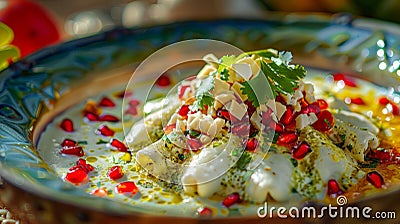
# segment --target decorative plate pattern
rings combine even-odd
[[[398,84],[400,73],[400,28],[395,25],[361,19],[354,19],[348,15],[339,15],[334,17],[319,15],[288,15],[258,20],[232,19],[213,21],[182,22],[158,26],[128,29],[120,28],[89,37],[72,41],[44,49],[15,63],[0,73],[0,175],[9,182],[29,192],[59,201],[73,204],[79,201],[80,206],[116,213],[141,212],[141,208],[124,206],[106,199],[91,197],[82,190],[62,181],[46,164],[38,155],[33,140],[36,121],[47,111],[51,110],[56,101],[71,88],[85,78],[95,76],[97,72],[137,63],[156,50],[171,43],[189,39],[204,38],[220,40],[234,45],[244,50],[251,50],[272,47],[279,49],[289,49],[301,58],[301,63],[314,65],[322,68],[333,67],[331,62],[351,72],[363,72],[364,78],[390,88],[394,91],[399,91]]]

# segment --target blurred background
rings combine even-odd
[[[21,57],[31,53],[43,47],[57,42],[90,35],[117,26],[129,27],[163,23],[183,20],[206,19],[233,17],[249,18],[260,17],[275,12],[319,12],[330,13],[347,12],[357,16],[369,17],[392,22],[400,23],[400,0],[394,0],[271,0],[141,0],[0,0],[0,21],[10,27],[14,35],[8,33],[0,28],[0,46],[4,45],[12,48],[12,45],[16,46],[17,50],[5,57],[0,54],[0,60],[12,61],[16,60],[16,54]]]

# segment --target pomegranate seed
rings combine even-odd
[[[245,136],[249,134],[249,130],[250,128],[248,124],[243,124],[241,125],[240,125],[232,127],[232,134],[234,134],[238,136]]]
[[[74,184],[78,184],[86,182],[88,179],[88,175],[86,171],[83,168],[79,167],[81,168],[70,169],[67,174],[65,178],[65,180],[66,180]]]
[[[165,74],[164,74],[160,76],[156,82],[156,86],[157,85],[160,87],[166,87],[170,85],[171,83],[170,78]]]
[[[382,150],[372,150],[368,155],[369,158],[377,159],[382,163],[400,163],[400,157],[399,152],[395,149],[386,149]]]
[[[87,112],[86,111],[85,116],[89,121],[99,121],[99,119],[98,115],[95,114],[91,112]]]
[[[392,107],[392,114],[395,115],[399,115],[399,108],[396,104],[392,103],[390,103]]]
[[[189,107],[189,105],[182,105],[178,112],[179,115],[185,119],[187,119],[187,116],[190,110]]]
[[[127,182],[122,182],[118,184],[117,184],[115,189],[117,193],[121,194],[126,193],[131,193],[133,195],[137,193],[138,191],[138,189],[134,182],[130,181],[125,181]]]
[[[285,130],[288,131],[295,132],[296,130],[296,121],[294,120],[292,120],[292,122],[285,126]]]
[[[247,112],[250,117],[256,110],[256,109],[252,103],[251,101],[247,100],[246,99],[245,103],[247,106]],[[239,103],[241,100],[242,99],[239,99]]]
[[[104,107],[115,107],[115,103],[109,98],[107,97],[103,97],[98,104],[99,106]]]
[[[301,109],[300,113],[305,114],[313,113],[318,114],[321,110],[321,109],[317,102],[316,104],[315,102],[313,103],[308,105],[308,106],[301,108]]]
[[[311,149],[308,143],[307,142],[303,142],[299,144],[301,145],[295,146],[294,146],[292,150],[292,154],[293,158],[297,159],[298,160],[303,159],[310,151],[311,153]]]
[[[166,126],[164,129],[164,133],[168,135],[168,134],[172,132],[174,128],[175,130],[176,126],[176,122],[175,124],[171,124]]]
[[[327,194],[331,197],[336,197],[336,196],[341,194],[343,193],[339,186],[338,182],[335,180],[334,179],[330,179],[327,184]]]
[[[317,99],[316,102],[320,109],[323,110],[327,109],[328,108],[328,104],[325,100],[321,99]]]
[[[107,114],[105,115],[103,115],[99,117],[100,122],[101,121],[114,122],[119,122],[120,120],[119,118],[113,115]]]
[[[289,124],[294,118],[294,112],[292,108],[291,107],[287,107],[285,112],[282,117],[281,116],[280,122],[285,125]]]
[[[286,102],[284,98],[280,95],[278,95],[275,100],[275,101],[280,103],[284,105],[286,105]]]
[[[77,145],[73,146],[66,146],[62,147],[61,152],[63,154],[70,155],[74,155],[80,157],[84,156],[85,154],[81,146]]]
[[[277,143],[278,145],[282,145],[284,146],[289,144],[292,143],[296,142],[298,137],[296,133],[292,132],[285,132],[287,133],[283,133],[279,135],[277,139]]]
[[[211,217],[213,216],[213,212],[210,208],[206,207],[204,207],[199,209],[198,208],[197,214],[198,212],[198,216],[203,217]]]
[[[264,124],[266,126],[272,122],[272,118],[271,116],[273,111],[270,109],[269,108],[267,112],[262,112],[262,124]]]
[[[273,122],[270,122],[269,126],[271,126],[269,127],[279,133],[282,133],[284,130],[284,126],[282,124]]]
[[[76,146],[77,144],[77,142],[71,139],[64,139],[62,143],[61,144],[62,147],[69,146]]]
[[[357,85],[354,79],[351,78],[341,73],[337,73],[333,75],[334,81],[343,81],[346,86],[353,87],[357,87]]]
[[[113,180],[116,180],[122,178],[124,175],[123,171],[121,166],[115,166],[111,167],[108,173],[109,178]]]
[[[118,98],[121,98],[128,97],[133,95],[133,93],[129,91],[122,91],[117,93],[114,95]]]
[[[385,106],[390,103],[389,99],[385,97],[381,97],[381,99],[380,97],[378,101],[379,103],[380,104]]]
[[[118,151],[122,152],[126,152],[128,151],[128,147],[123,143],[120,141],[116,139],[112,139],[110,145],[117,149]]]
[[[96,132],[99,134],[103,135],[104,136],[112,136],[116,133],[114,131],[107,126],[105,125],[103,125],[98,128]]]
[[[192,151],[196,152],[197,151],[202,147],[202,144],[200,140],[196,138],[189,138],[188,141],[188,146],[191,150]]]
[[[128,106],[133,106],[134,107],[140,105],[140,101],[136,99],[131,99],[128,104],[130,105]]]
[[[367,181],[369,182],[377,188],[381,188],[384,183],[383,176],[382,178],[381,174],[376,171],[371,171],[373,172],[369,172],[366,176]]]
[[[334,118],[332,114],[328,111],[327,110],[323,110],[317,115],[318,119],[312,126],[317,130],[321,132],[326,132],[331,130],[334,126]]]
[[[237,192],[233,193],[229,195],[223,200],[222,204],[226,207],[228,208],[235,204],[240,202],[240,196]]]
[[[246,145],[246,150],[252,152],[253,152],[257,149],[258,145],[258,140],[255,138],[251,138],[253,139],[248,139]]]
[[[136,116],[138,113],[137,107],[133,106],[132,106],[128,107],[128,108],[125,112],[125,114],[130,114],[128,115]]]
[[[66,118],[64,119],[63,119],[60,125],[61,129],[62,129],[67,132],[72,132],[74,131],[74,127],[73,122],[71,119]]]
[[[358,97],[356,98],[351,98],[350,101],[352,104],[361,105],[365,105],[365,103],[362,98]]]
[[[208,105],[204,105],[204,108],[199,111],[203,114],[207,114],[208,109]]]
[[[217,113],[217,117],[223,118],[224,119],[228,121],[232,120],[231,119],[231,116],[229,112],[226,110],[218,110]]]
[[[179,99],[182,99],[187,89],[191,87],[187,85],[183,86],[179,86],[178,88],[179,94]]]
[[[253,137],[258,133],[258,129],[257,128],[252,125],[254,124],[251,124],[250,127],[250,136]]]
[[[80,158],[76,163],[76,166],[79,166],[85,169],[87,172],[88,173],[94,170],[94,167],[91,165],[86,163],[88,162],[84,159]]]
[[[103,197],[107,196],[108,193],[106,189],[104,188],[97,188],[90,192],[91,195],[94,195],[99,197]]]

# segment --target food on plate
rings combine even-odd
[[[268,197],[276,201],[288,201],[294,193],[305,199],[323,199],[326,195],[329,180],[335,180],[341,187],[346,189],[356,184],[359,178],[366,174],[358,168],[358,163],[364,162],[367,153],[378,148],[379,140],[377,133],[363,126],[356,126],[352,120],[341,120],[336,114],[344,115],[339,111],[331,110],[323,99],[316,99],[313,85],[302,80],[306,72],[302,66],[290,64],[291,56],[290,52],[277,52],[272,50],[246,53],[239,56],[224,56],[220,60],[211,54],[204,57],[207,64],[195,77],[182,82],[177,93],[169,106],[149,115],[141,122],[133,126],[127,137],[127,142],[134,150],[136,145],[141,145],[134,153],[137,163],[152,176],[182,185],[185,194],[202,197],[209,197],[215,194],[225,197],[236,192],[243,201],[264,202]],[[144,147],[139,143],[147,133],[157,133],[156,129],[165,131],[162,137]],[[375,127],[372,123],[367,122],[368,126]],[[162,118],[169,120],[163,123]]]
[[[169,95],[143,103],[137,92],[120,92],[90,100],[57,118],[52,125],[57,129],[52,133],[46,129],[40,142],[52,139],[59,145],[56,169],[66,181],[87,189],[94,196],[117,198],[128,195],[129,203],[137,206],[166,205],[184,205],[184,214],[196,213],[201,216],[230,215],[234,208],[251,208],[264,202],[289,203],[311,200],[330,202],[340,195],[355,198],[382,191],[399,183],[400,176],[396,170],[399,163],[399,151],[395,146],[398,140],[393,137],[398,131],[399,112],[398,108],[399,98],[372,84],[341,73],[324,76],[314,70],[307,77],[305,67],[291,63],[292,53],[269,49],[218,58],[210,53],[202,59],[207,63],[196,74],[181,81]],[[162,81],[156,81],[156,88],[162,90],[176,83],[172,76],[162,75]],[[124,136],[121,122],[130,128]],[[239,213],[243,215],[257,210],[243,209]],[[122,119],[118,114],[122,108],[127,119]],[[125,108],[121,99],[127,102]]]

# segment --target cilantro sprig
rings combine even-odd
[[[294,89],[298,87],[299,80],[305,77],[306,72],[303,66],[297,65],[289,65],[292,57],[291,52],[279,52],[278,57],[269,50],[258,51],[247,53],[247,55],[255,54],[264,59],[269,59],[268,63],[264,60],[260,60],[261,72],[252,79],[242,83],[243,86],[241,90],[243,94],[247,94],[249,101],[252,101],[253,106],[257,107],[261,104],[267,103],[268,99],[275,99],[278,94],[290,94],[294,93]],[[265,87],[269,85],[271,87],[271,91],[267,91]],[[273,55],[276,57],[271,57]]]
[[[214,77],[212,76],[208,76],[208,77],[202,80],[196,92],[195,96],[196,100],[193,104],[193,105],[191,109],[195,111],[199,110],[204,109],[206,105],[211,107],[214,101],[214,98],[211,92],[214,88]]]

